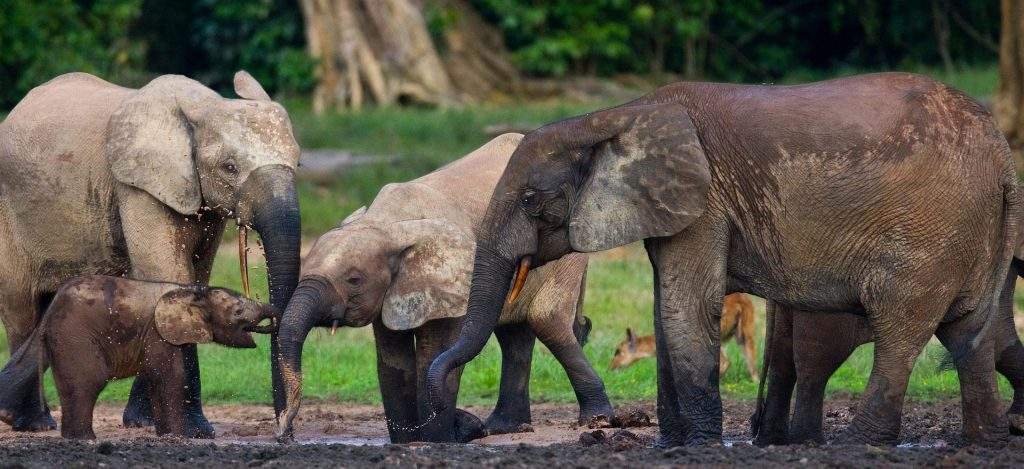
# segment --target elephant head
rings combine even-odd
[[[477,243],[465,322],[458,341],[434,360],[426,377],[432,408],[443,410],[446,379],[450,371],[465,364],[480,352],[496,325],[504,303],[515,299],[530,269],[569,253],[605,250],[646,238],[668,236],[683,230],[705,211],[711,176],[704,150],[688,113],[679,103],[658,104],[629,104],[546,125],[526,135],[512,156],[495,189],[477,235]]]
[[[287,392],[287,409],[278,434],[284,438],[291,433],[291,424],[301,404],[301,356],[305,338],[313,327],[364,326],[378,319],[391,330],[413,330],[429,320],[463,314],[472,264],[473,236],[445,220],[426,218],[381,221],[374,216],[379,207],[373,206],[367,216],[363,208],[344,220],[342,225],[318,238],[306,257],[298,286],[280,323],[281,364]],[[393,186],[381,191],[402,190]]]
[[[235,75],[235,91],[243,99],[226,99],[197,82],[182,76],[168,75],[155,79],[123,102],[109,121],[106,154],[113,177],[121,183],[144,191],[173,211],[184,216],[201,216],[208,211],[235,220],[240,227],[253,227],[262,239],[267,259],[271,304],[281,312],[285,308],[297,281],[299,268],[300,220],[294,181],[294,170],[299,158],[299,148],[294,138],[287,112],[271,98],[247,72],[241,71]],[[278,372],[274,369],[275,408],[281,410],[284,401]],[[272,356],[276,356],[277,341],[272,337]]]
[[[176,289],[166,293],[160,298],[154,310],[154,324],[159,335],[165,340],[175,345],[212,342],[236,348],[252,348],[257,347],[250,333],[270,331],[267,327],[258,324],[266,319],[274,319],[276,315],[272,307],[240,296],[238,293],[223,288],[206,288],[197,286]]]

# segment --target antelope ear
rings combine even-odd
[[[672,235],[684,229],[705,211],[710,180],[710,170],[695,128],[685,109],[678,103],[626,106],[581,117],[581,128],[594,134],[589,174],[569,220],[569,238],[571,247],[578,252],[602,251],[646,238]]]
[[[159,335],[168,342],[175,345],[206,343],[211,342],[213,337],[211,327],[207,319],[205,301],[195,289],[189,288],[179,288],[164,294],[158,301],[154,311],[156,328]]]
[[[393,330],[407,330],[415,328],[430,320],[442,318],[463,316],[466,309],[475,248],[475,239],[472,234],[464,231],[443,220],[437,219],[420,219],[393,223],[393,236],[398,242],[401,250],[395,263],[397,271],[383,301],[382,320],[385,326]]]
[[[631,328],[627,328],[626,331],[628,347],[633,352],[636,348],[636,339],[634,334]]]
[[[203,86],[184,77],[164,76],[151,82],[121,104],[111,117],[108,126],[108,137],[105,148],[106,156],[113,177],[121,183],[143,190],[180,214],[194,215],[201,207],[201,192],[193,155],[193,142],[191,125],[180,103],[192,101],[197,97],[176,97],[176,91]],[[192,89],[197,96],[204,94]],[[205,89],[208,94],[217,95],[211,91]]]
[[[267,93],[254,77],[244,70],[239,70],[234,76],[233,82],[235,91],[238,96],[245,99],[265,101],[273,101]]]
[[[367,210],[367,206],[362,206],[356,210],[352,213],[342,220],[338,226],[339,228],[354,222],[360,218],[365,214]]]

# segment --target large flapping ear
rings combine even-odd
[[[384,325],[393,330],[408,330],[418,327],[428,320],[450,317],[458,317],[465,314],[474,259],[475,241],[473,235],[442,219],[420,219],[392,223],[393,238],[402,250],[396,262],[396,273],[383,301],[382,318]]]
[[[123,102],[110,119],[105,152],[112,174],[119,182],[143,190],[177,212],[186,215],[196,214],[201,205],[201,192],[193,155],[192,127],[186,114],[195,110],[203,100],[217,95],[197,82],[180,76],[165,76],[156,79]]]
[[[239,70],[234,76],[233,82],[235,93],[240,97],[246,99],[264,101],[271,101],[272,99],[254,77],[244,70]]]
[[[213,336],[201,295],[194,288],[179,288],[164,294],[158,301],[154,311],[156,328],[159,335],[168,342],[175,345],[206,343],[212,341]]]
[[[572,248],[579,252],[601,251],[642,239],[670,235],[681,231],[705,211],[710,180],[710,170],[695,128],[688,114],[679,103],[625,106],[591,114],[558,125],[574,125],[579,139],[586,141],[589,134],[593,152],[589,174],[569,219],[569,237]],[[557,136],[558,130],[547,130]]]

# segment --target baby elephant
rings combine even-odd
[[[227,289],[168,283],[148,282],[103,276],[83,276],[71,279],[61,286],[41,322],[28,341],[16,350],[9,363],[0,373],[0,420],[10,424],[13,415],[8,404],[20,402],[25,393],[37,391],[30,383],[52,363],[62,411],[61,433],[64,438],[93,439],[92,414],[98,396],[109,380],[140,376],[154,383],[150,389],[157,434],[184,435],[185,425],[183,408],[185,385],[182,355],[184,344],[215,342],[229,347],[256,348],[251,332],[271,332],[275,315],[271,307],[246,299]],[[266,318],[272,320],[269,326],[258,325]]]
[[[739,292],[725,296],[723,302],[722,313],[720,322],[721,340],[722,344],[733,336],[742,348],[746,362],[748,372],[754,382],[758,382],[759,378],[756,363],[757,356],[754,342],[755,320],[753,304],[747,295]],[[610,365],[611,369],[624,368],[641,359],[654,356],[656,351],[654,335],[636,337],[631,329],[627,328],[626,332],[627,338],[618,345]],[[720,351],[719,375],[723,374],[728,370],[730,363],[724,351]]]

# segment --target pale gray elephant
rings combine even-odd
[[[392,442],[426,441],[464,441],[480,435],[480,422],[468,413],[454,411],[460,370],[449,375],[448,411],[431,416],[425,388],[425,371],[438,353],[455,343],[468,299],[476,232],[493,189],[522,135],[508,134],[498,137],[463,158],[414,181],[385,185],[369,208],[359,210],[316,241],[306,258],[298,287],[281,320],[280,342],[288,405],[279,433],[287,439],[301,400],[301,358],[303,343],[312,327],[363,326],[372,323],[376,340],[380,386]],[[502,350],[502,372],[498,405],[486,423],[486,433],[518,431],[530,423],[528,388],[531,359],[535,336],[547,346],[565,369],[579,401],[581,422],[600,416],[611,417],[612,409],[602,382],[583,354],[581,344],[590,324],[580,313],[587,265],[585,254],[573,254],[541,268],[522,286],[518,297],[505,304],[495,332]]]
[[[250,75],[240,71],[235,77],[235,91],[243,99],[226,99],[196,81],[182,76],[162,75],[140,89],[124,88],[83,73],[64,74],[32,90],[0,125],[0,288],[0,313],[12,352],[29,337],[60,284],[72,276],[87,274],[128,275],[137,279],[183,283],[206,283],[227,220],[257,229],[268,257],[271,303],[282,311],[294,289],[299,269],[299,215],[293,176],[299,153],[285,108],[274,102]],[[188,435],[210,437],[214,431],[202,413],[195,346],[190,346],[183,356],[189,377],[187,394]],[[36,392],[29,392],[27,401],[6,410],[16,430],[53,429],[54,422]],[[127,426],[149,425],[152,420],[144,380],[137,380],[124,419]]]

